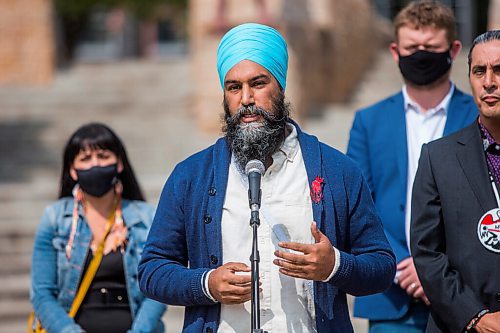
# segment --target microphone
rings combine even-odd
[[[249,203],[250,208],[252,212],[259,210],[261,203],[261,191],[260,186],[261,182],[261,178],[265,171],[264,164],[259,160],[254,159],[248,162],[245,167],[245,173],[248,177],[249,187],[248,193]]]

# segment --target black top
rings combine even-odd
[[[88,333],[124,333],[131,328],[132,322],[132,317],[127,294],[122,252],[119,249],[104,256],[86,295],[74,320]],[[90,250],[87,256],[82,278],[84,276],[93,258],[93,254]]]

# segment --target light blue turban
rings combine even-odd
[[[224,82],[227,72],[234,66],[243,60],[250,60],[266,68],[276,79],[284,90],[286,87],[286,79],[288,63],[288,58],[287,45],[285,41],[278,31],[268,26],[254,23],[245,23],[233,28],[226,33],[221,40],[217,52],[217,67],[222,88],[224,88]]]

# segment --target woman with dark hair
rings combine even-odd
[[[50,333],[63,332],[113,333],[130,332],[164,332],[164,327],[161,318],[166,308],[163,304],[144,297],[140,291],[137,281],[137,267],[154,213],[152,207],[145,202],[122,143],[113,131],[103,124],[91,123],[79,128],[70,138],[64,150],[59,200],[46,208],[35,236],[31,277],[32,281],[31,300],[36,316],[46,331]]]

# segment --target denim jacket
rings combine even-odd
[[[79,209],[79,217],[70,260],[66,258],[65,248],[70,234],[73,205],[73,198],[69,197],[60,199],[46,208],[36,233],[35,237],[31,270],[31,278],[32,282],[30,298],[36,314],[44,328],[50,333],[63,333],[84,332],[82,328],[71,318],[67,315],[79,286],[91,239],[91,230],[85,221],[81,205]],[[139,201],[122,200],[123,219],[128,231],[128,241],[124,257],[124,267],[126,284],[133,322],[130,332],[151,332],[160,333],[165,331],[161,318],[167,306],[145,297],[139,290],[137,268],[148,233],[154,212],[153,208],[146,203]]]

